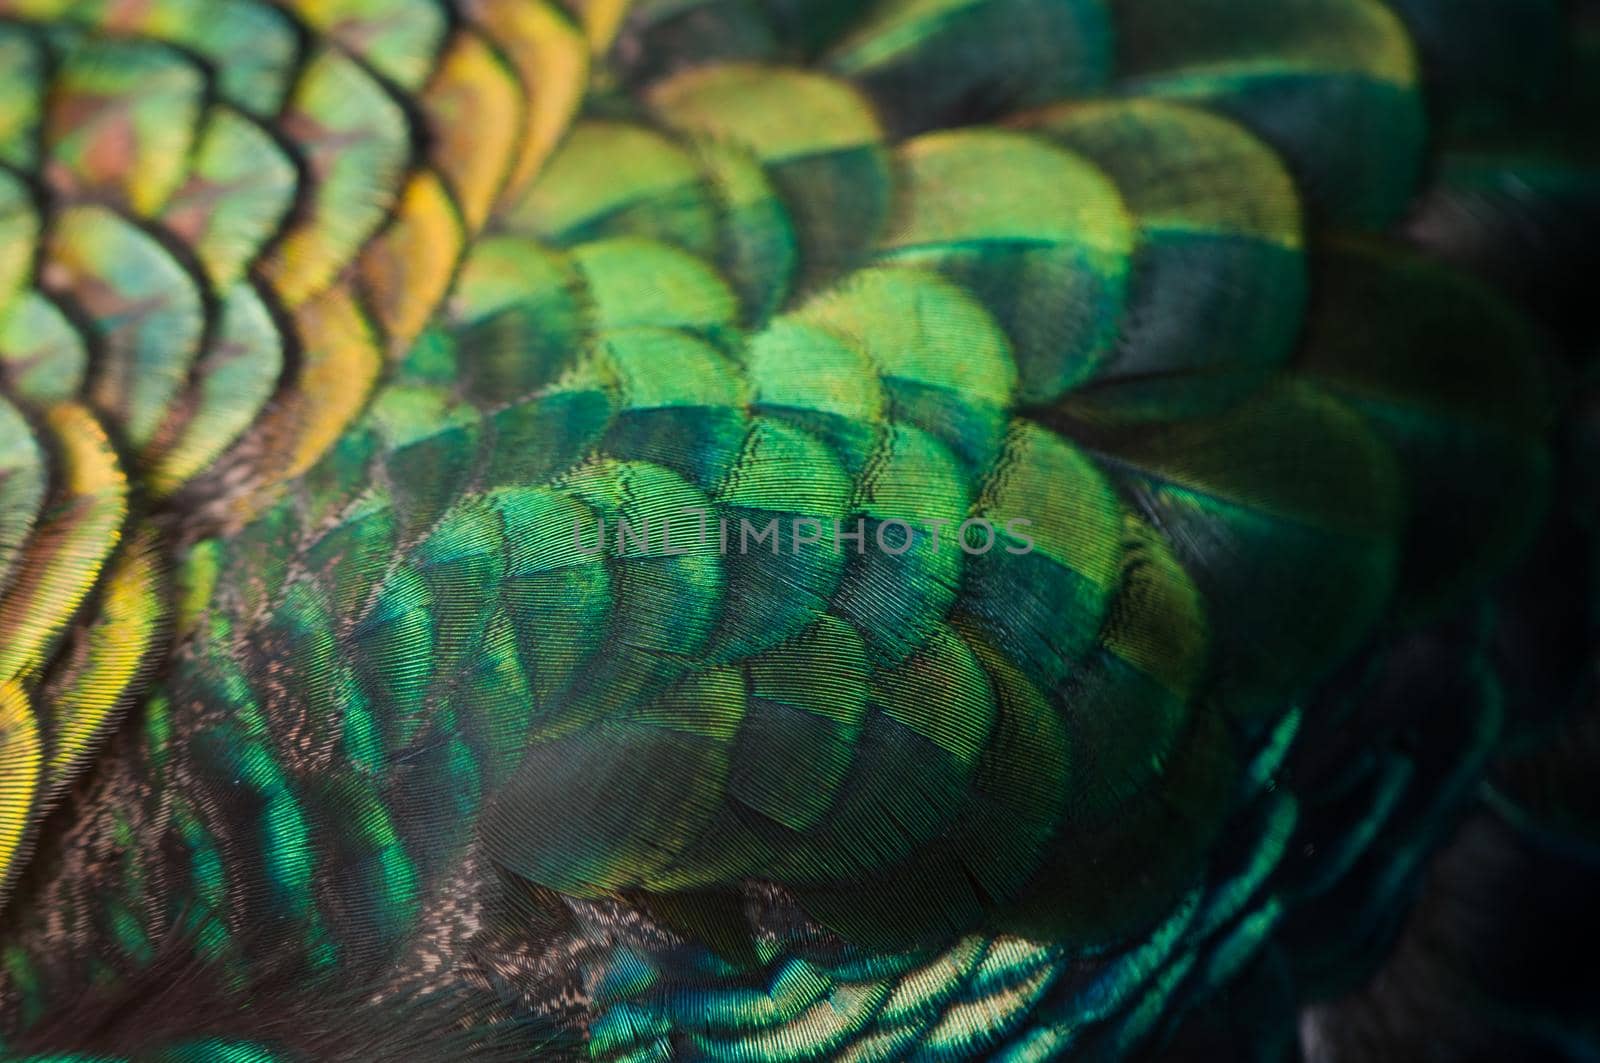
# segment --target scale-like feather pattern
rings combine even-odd
[[[170,607],[161,580],[175,541],[149,524],[148,502],[181,497],[212,524],[246,521],[277,480],[308,467],[365,403],[387,349],[403,354],[444,296],[467,237],[480,229],[531,133],[512,119],[496,152],[468,157],[469,179],[448,147],[423,153],[422,114],[497,71],[502,99],[510,98],[497,32],[455,25],[432,3],[415,4],[403,21],[385,4],[297,12],[249,0],[108,5],[17,0],[0,6],[0,43],[7,78],[0,108],[0,230],[0,377],[21,421],[8,414],[4,537],[6,644],[2,673],[31,692],[20,702],[46,717],[44,745],[59,778],[79,768],[157,661]],[[17,804],[12,834],[24,840],[44,803]]]
[[[1299,1006],[1362,985],[1438,846],[1507,739],[1535,750],[1541,687],[1502,642],[1523,601],[1490,597],[1491,581],[1592,531],[1593,510],[1550,504],[1581,445],[1552,452],[1548,366],[1563,334],[1539,301],[1498,295],[1509,171],[1549,202],[1584,202],[1592,160],[1482,149],[1557,89],[1519,70],[1564,47],[1555,4],[1531,8],[1516,50],[1493,49],[1481,0],[1458,31],[1434,0],[572,0],[0,2],[0,705],[0,876],[11,889],[0,978],[0,1042],[24,1058],[514,1058],[820,1060],[1112,1058],[1223,1035],[1206,1004],[1227,989],[1260,1011],[1257,1058],[1285,1053]],[[1569,833],[1584,820],[1570,784],[1533,788],[1514,765],[1494,791],[1512,817]]]

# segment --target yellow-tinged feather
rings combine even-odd
[[[626,14],[631,5],[631,0],[574,0],[574,5],[577,9],[593,54],[600,55],[609,49]]]
[[[137,533],[113,564],[104,584],[97,621],[86,635],[87,649],[78,667],[49,707],[52,718],[53,747],[48,768],[49,783],[59,784],[88,757],[136,679],[165,620],[166,609],[159,591],[160,574],[156,533],[146,527]]]
[[[469,229],[481,230],[497,197],[504,187],[517,150],[517,133],[527,118],[520,88],[485,43],[474,33],[465,29],[454,36],[432,80],[421,99],[432,135],[430,159],[453,189]]]
[[[209,539],[198,544],[187,553],[175,579],[178,583],[177,606],[174,621],[174,637],[180,640],[192,632],[211,600],[219,578],[222,546],[221,540]]]
[[[28,699],[20,684],[15,681],[0,682],[0,885],[8,882],[17,862],[16,858],[30,822],[39,780],[42,756],[38,723],[31,711]]]
[[[398,211],[388,227],[365,248],[359,264],[373,311],[387,335],[388,352],[394,359],[404,355],[446,294],[466,240],[456,208],[439,178],[427,171],[414,174],[402,194]]]
[[[581,100],[589,74],[588,43],[568,18],[549,4],[538,2],[510,4],[487,0],[466,0],[462,10],[505,50],[521,78],[529,104],[519,154],[500,204],[507,207],[516,203],[567,128]]]
[[[1130,146],[1111,168],[1117,187],[1141,225],[1167,233],[1184,232],[1200,235],[1243,235],[1295,251],[1304,245],[1300,196],[1287,169],[1273,150],[1237,123],[1199,107],[1160,99],[1066,101],[1011,117],[1008,126],[1042,132],[1049,136],[1071,138],[1100,127],[1123,130]]]
[[[917,197],[905,228],[890,233],[883,246],[892,249],[972,239],[1068,242],[1092,249],[1116,263],[1130,255],[1132,222],[1115,184],[1090,161],[1039,139],[1006,131],[965,129],[928,134],[908,141],[899,148],[896,156],[912,177],[911,195]],[[1004,183],[984,179],[997,171],[1009,175]]]
[[[327,289],[291,312],[302,354],[292,383],[257,422],[247,446],[261,455],[247,478],[247,487],[232,494],[226,521],[236,527],[249,522],[280,496],[283,485],[309,470],[364,408],[378,380],[383,360],[377,336],[346,283]]]
[[[1241,56],[1237,42],[1224,37],[1213,37],[1202,45],[1200,55],[1183,63],[1177,72],[1129,78],[1126,84],[1140,88],[1165,82],[1199,84],[1214,78],[1219,84],[1263,76],[1355,73],[1402,88],[1413,88],[1419,81],[1418,63],[1410,35],[1401,17],[1380,0],[1324,0],[1301,5],[1308,13],[1298,25],[1315,25],[1316,32],[1294,32],[1290,35],[1264,34],[1255,48]],[[1187,50],[1197,47],[1196,42],[1186,42]]]
[[[869,106],[854,86],[810,71],[731,63],[691,69],[653,86],[648,97],[651,106],[669,125],[748,145],[762,161],[784,161],[855,149],[881,141],[883,135]]]
[[[0,676],[8,679],[29,676],[45,663],[51,643],[70,620],[98,579],[105,563],[117,545],[127,513],[127,481],[102,427],[83,406],[67,402],[51,409],[44,419],[61,468],[59,495],[35,531],[19,560],[16,577],[0,601]]]
[[[63,16],[79,5],[81,0],[0,0],[0,15],[14,16],[33,19],[42,19]]]
[[[282,302],[294,309],[337,281],[340,274],[392,208],[390,197],[406,172],[408,124],[404,112],[352,58],[333,48],[324,48],[307,66],[297,86],[288,115],[281,124],[309,160],[309,169],[315,178],[304,206],[264,263],[263,270]]]
[[[281,475],[282,480],[295,477],[309,469],[361,409],[377,379],[381,361],[375,337],[348,290],[336,286],[296,310],[294,316],[304,354],[292,400],[283,409],[293,421],[288,465]]]

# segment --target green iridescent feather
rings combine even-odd
[[[1365,985],[1443,838],[1472,805],[1502,746],[1536,758],[1534,688],[1497,634],[1521,614],[1502,586],[1594,521],[1560,496],[1581,447],[1553,434],[1565,326],[1503,280],[1507,173],[1552,203],[1588,202],[1593,157],[1543,141],[1500,153],[1521,118],[1562,91],[1532,68],[1567,45],[1556,4],[1521,12],[1515,48],[1489,42],[1494,0],[1476,0],[1459,27],[1435,0],[991,0],[586,2],[94,3],[0,0],[0,442],[0,935],[0,1045],[18,1058],[224,1060],[358,1057],[817,1060],[1121,1058],[1165,1046],[1210,1047],[1220,993],[1256,1006],[1253,1059],[1282,1054],[1303,1007]],[[1582,725],[1549,726],[1576,750],[1545,789],[1515,760],[1487,793],[1528,829],[1582,834]]]

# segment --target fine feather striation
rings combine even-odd
[[[1420,254],[1384,236],[1418,194],[1431,135],[1473,136],[1492,86],[1462,86],[1459,41],[1424,4],[1368,0],[893,3],[588,5],[226,4],[215,20],[161,2],[124,16],[16,0],[1,38],[52,92],[4,104],[46,132],[1,141],[52,193],[8,215],[46,257],[13,267],[4,376],[16,406],[0,486],[9,611],[34,645],[7,692],[5,824],[23,839],[52,778],[70,775],[160,654],[169,614],[177,649],[38,858],[7,917],[6,1045],[89,1045],[52,1017],[86,985],[138,985],[170,963],[283,1020],[307,1014],[303,998],[250,976],[265,969],[307,986],[361,986],[362,1027],[471,1028],[500,1012],[562,1032],[546,1054],[625,1059],[1116,1058],[1172,1036],[1182,1015],[1227,985],[1276,1012],[1261,1042],[1283,1048],[1286,1012],[1361,982],[1512,717],[1486,625],[1465,623],[1534,537],[1552,487],[1544,332],[1487,287],[1440,268],[1438,226],[1409,225]],[[95,1052],[173,1044],[178,1058],[277,1052],[271,1030],[185,1015],[126,1033],[163,1008],[115,994],[88,1007],[115,1020]],[[46,596],[33,553],[61,544],[96,553]],[[482,995],[416,1019],[381,1001],[458,990]],[[41,423],[102,464],[67,481]],[[54,518],[43,493],[62,483],[93,500]],[[150,502],[183,529],[153,546]],[[1424,204],[1462,201],[1446,167]]]
[[[525,18],[454,23],[428,2],[375,38],[359,27],[393,16],[385,4],[298,13],[246,0],[204,5],[177,0],[121,9],[19,1],[0,5],[0,63],[7,74],[0,112],[0,377],[7,393],[0,559],[11,572],[0,597],[6,644],[0,674],[18,684],[57,767],[4,824],[9,843],[0,879],[14,877],[38,817],[159,662],[172,607],[162,582],[178,537],[163,529],[202,513],[194,529],[238,524],[260,509],[274,484],[307,468],[363,406],[388,352],[403,352],[442,297],[469,234],[479,231],[518,167],[524,182],[561,111],[550,93],[533,107],[516,57],[547,47]],[[504,131],[493,145],[429,139],[428,131],[483,100],[499,102]]]

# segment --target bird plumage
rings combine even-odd
[[[1591,8],[1432,0],[703,0],[699,2],[0,0],[0,871],[0,1044],[18,1058],[1055,1059],[1207,1050],[1268,1060],[1326,1049],[1405,930],[1455,826],[1487,816],[1591,863],[1595,529],[1592,333],[1567,290],[1591,250],[1600,186],[1580,114],[1595,94]]]

